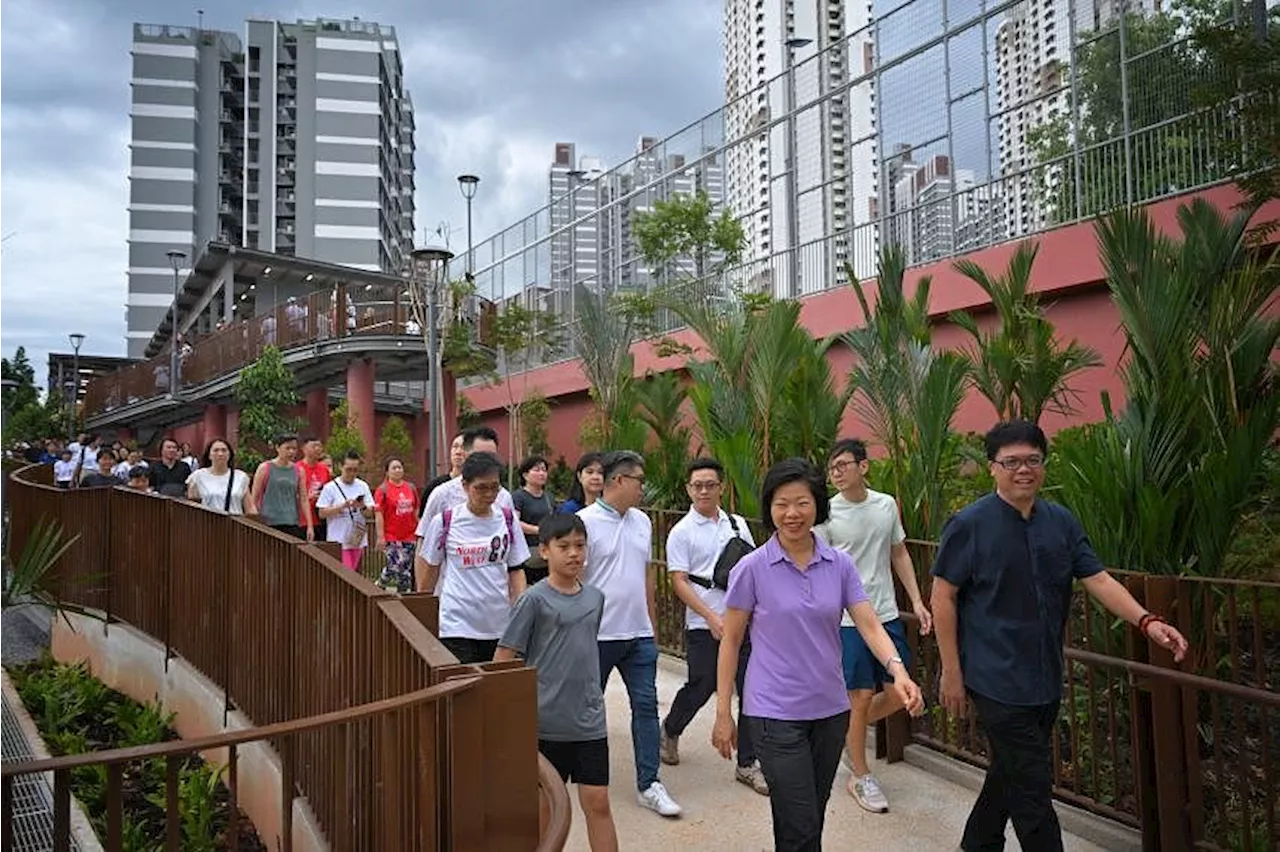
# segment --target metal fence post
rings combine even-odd
[[[1150,683],[1152,752],[1154,760],[1154,778],[1155,806],[1158,816],[1159,848],[1164,852],[1190,852],[1192,845],[1187,812],[1188,793],[1186,760],[1183,748],[1183,705],[1181,689],[1171,681],[1156,679]],[[1171,616],[1177,611],[1178,579],[1171,576],[1145,576],[1146,607],[1153,613]],[[1176,670],[1172,654],[1166,650],[1152,645],[1147,648],[1147,655],[1153,665]],[[1147,637],[1141,636],[1138,640],[1147,645]],[[1144,846],[1147,827],[1144,822]]]

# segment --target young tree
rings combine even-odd
[[[365,442],[358,425],[358,412],[351,408],[348,400],[344,400],[331,412],[331,429],[325,447],[336,466],[348,451],[355,450],[365,459],[364,468],[368,466],[369,459]]]
[[[643,300],[625,297],[612,297],[579,285],[575,297],[577,323],[573,330],[582,369],[588,381],[595,410],[584,424],[580,440],[584,448],[590,446],[639,449],[623,439],[622,431],[634,421],[634,399],[630,392],[633,381],[634,362],[630,352],[631,345],[640,335],[651,309]]]
[[[241,370],[234,392],[234,397],[240,409],[238,432],[241,457],[250,460],[270,453],[274,442],[280,435],[296,431],[299,424],[298,420],[285,415],[284,410],[299,403],[293,375],[276,347],[266,347],[255,362]]]
[[[518,439],[522,432],[521,420],[525,413],[530,368],[548,358],[554,358],[562,346],[561,324],[552,314],[522,305],[517,297],[506,301],[499,312],[493,318],[492,337],[498,367],[491,380],[496,383],[503,380],[498,371],[505,374],[507,393],[506,410],[508,418],[508,433],[511,437],[514,462],[524,443]],[[520,400],[516,399],[516,384],[518,380],[523,387]],[[509,485],[513,485],[514,468],[508,471]]]
[[[404,420],[397,416],[390,416],[380,432],[377,462],[378,470],[374,472],[375,477],[381,479],[381,472],[385,467],[387,460],[393,457],[400,458],[405,465],[407,478],[413,479],[418,475],[412,438]]]
[[[652,437],[645,448],[646,470],[646,502],[650,505],[665,508],[688,508],[689,502],[685,486],[686,467],[690,456],[691,429],[684,424],[684,404],[687,399],[687,391],[680,373],[673,371],[659,374],[651,373],[635,385],[638,418],[647,425]]]
[[[19,346],[15,352],[12,360],[5,358],[0,360],[0,372],[4,381],[3,387],[0,391],[3,413],[7,417],[22,409],[39,402],[39,392],[35,383],[35,372],[29,361],[24,347]]]
[[[694,194],[678,194],[669,199],[657,200],[651,212],[640,212],[634,217],[633,232],[637,251],[650,268],[660,270],[667,284],[688,280],[700,281],[739,262],[745,245],[745,233],[740,223],[725,208],[718,212],[705,191],[699,190]]]

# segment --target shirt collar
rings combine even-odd
[[[701,524],[717,524],[727,519],[727,514],[723,508],[718,507],[718,513],[716,518],[710,518],[702,514],[695,509],[691,507],[688,512],[688,516],[696,523]]]
[[[601,497],[597,497],[595,502],[599,504],[604,509],[617,517],[622,517],[622,513],[619,513],[618,510],[607,502]]]
[[[775,532],[766,542],[764,547],[768,563],[771,565],[779,563],[785,563],[789,565],[795,565],[791,558],[781,546]],[[821,538],[814,535],[814,554],[809,564],[806,568],[814,566],[820,562],[835,562],[835,549]]]

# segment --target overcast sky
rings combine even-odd
[[[417,119],[417,228],[434,230],[441,221],[451,223],[455,251],[466,242],[464,209],[455,176],[470,171],[483,178],[475,205],[476,242],[546,203],[547,173],[555,141],[577,141],[579,154],[599,155],[611,166],[627,159],[640,135],[667,136],[722,102],[721,0],[647,0],[643,3],[605,3],[598,0],[456,0],[314,3],[301,0],[206,2],[205,26],[243,34],[244,18],[362,18],[396,27]],[[85,352],[116,356],[124,354],[131,28],[133,22],[195,24],[197,4],[139,0],[4,0],[0,40],[0,346],[5,358],[24,345],[43,384],[48,351],[69,351],[68,332],[86,333]]]

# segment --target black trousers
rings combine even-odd
[[[674,697],[669,713],[663,723],[663,729],[668,736],[679,737],[706,703],[716,693],[719,644],[708,629],[686,630],[686,657],[688,669],[687,680]],[[744,642],[740,651],[735,683],[739,701],[737,765],[744,767],[752,765],[757,758],[750,727],[742,713],[742,700],[746,669],[750,654],[750,642]]]
[[[970,692],[981,728],[987,740],[990,764],[983,787],[967,821],[962,843],[965,852],[999,852],[1005,848],[1005,826],[1012,819],[1017,838],[1023,849],[1039,852],[1061,852],[1063,846],[1058,819],[1052,805],[1052,736],[1058,713],[1059,702],[1034,706],[1007,705]]]
[[[816,720],[794,721],[753,717],[756,750],[769,788],[775,847],[775,852],[821,852],[825,813],[848,730],[850,713],[846,711],[834,716]]]
[[[469,664],[484,663],[492,661],[497,645],[497,640],[480,639],[457,637],[441,637],[440,641],[458,660],[462,664]]]

